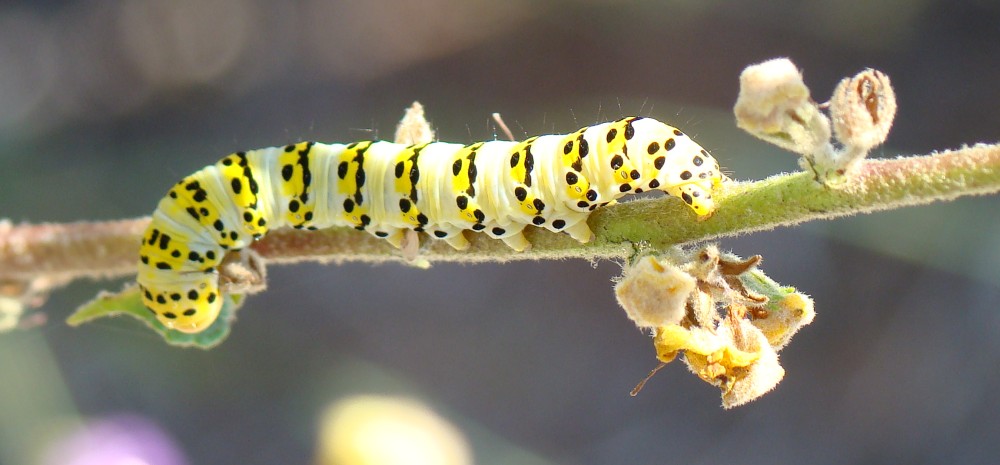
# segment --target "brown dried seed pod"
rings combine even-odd
[[[892,125],[897,106],[895,96],[888,76],[874,69],[867,69],[853,77],[843,79],[836,88],[830,102],[830,110],[835,136],[844,145],[865,151],[884,142]]]

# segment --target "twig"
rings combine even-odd
[[[533,246],[529,251],[518,254],[500,242],[478,234],[470,234],[471,249],[459,253],[442,242],[428,240],[420,255],[430,261],[499,262],[522,260],[579,258],[590,259],[629,256],[633,243],[644,242],[658,248],[792,225],[804,222],[954,199],[961,196],[1000,192],[1000,144],[974,146],[930,155],[861,162],[849,183],[841,189],[827,187],[815,181],[811,173],[782,174],[761,181],[733,183],[716,196],[718,209],[712,218],[698,223],[685,205],[671,198],[639,200],[599,209],[588,220],[597,238],[589,244],[580,244],[568,236],[531,228],[526,233]],[[109,222],[13,225],[9,222],[0,222],[0,281],[25,281],[47,275],[65,279],[122,277],[134,273],[140,235],[149,218]],[[345,227],[319,231],[281,230],[272,232],[251,247],[271,264],[305,261],[338,262],[354,261],[377,262],[402,259],[398,252],[381,240]]]

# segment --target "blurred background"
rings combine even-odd
[[[767,274],[814,296],[818,317],[781,353],[786,379],[771,393],[747,406],[723,412],[717,391],[672,363],[634,399],[627,393],[656,363],[650,340],[630,323],[614,301],[610,279],[621,271],[616,263],[574,261],[465,266],[441,264],[425,271],[394,265],[271,267],[268,292],[251,297],[226,343],[208,352],[171,348],[135,321],[119,319],[70,328],[61,320],[100,289],[119,289],[121,282],[78,282],[54,294],[43,308],[50,322],[39,328],[0,335],[0,464],[66,463],[114,433],[155,449],[126,464],[313,463],[323,413],[337,398],[362,393],[402,396],[427,404],[462,433],[477,464],[734,463],[996,463],[1000,458],[1000,308],[1000,199],[985,197],[788,228],[720,242],[743,257],[762,253]],[[226,153],[305,140],[344,141],[390,136],[405,107],[419,99],[443,141],[468,142],[495,138],[489,115],[499,111],[517,135],[561,132],[624,115],[643,114],[667,121],[695,137],[738,179],[757,179],[796,168],[795,158],[738,131],[730,114],[743,66],[784,55],[801,67],[817,101],[824,101],[839,79],[871,66],[890,74],[900,103],[895,128],[875,157],[922,153],[1000,139],[1000,4],[995,1],[906,0],[821,2],[430,0],[419,1],[112,0],[24,1],[0,5],[0,217],[29,222],[115,219],[148,215],[172,183]]]

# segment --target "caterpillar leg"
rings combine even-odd
[[[447,243],[455,249],[460,251],[468,249],[470,247],[470,243],[461,231],[456,234],[451,236],[444,239]]]
[[[531,247],[531,245],[524,235],[522,230],[501,238],[502,241],[511,248],[518,252],[522,252]]]
[[[401,230],[402,239],[400,248],[402,252],[402,256],[409,262],[413,262],[419,256],[420,246],[420,238],[418,233],[413,230]]]
[[[586,243],[593,239],[594,235],[585,220],[583,220],[562,230],[581,243]]]
[[[376,236],[384,239],[397,249],[401,249],[403,246],[403,242],[405,234],[403,229],[396,229],[389,232],[380,232],[372,233]]]

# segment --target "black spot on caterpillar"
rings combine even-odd
[[[588,127],[567,135],[542,135],[521,142],[493,141],[467,145],[437,142],[409,146],[381,141],[363,141],[347,145],[306,142],[233,154],[179,181],[160,202],[142,239],[138,278],[144,302],[165,326],[184,332],[199,332],[215,321],[222,304],[217,269],[227,250],[242,249],[274,228],[318,229],[345,226],[364,230],[399,247],[407,230],[424,231],[460,250],[469,247],[465,232],[482,232],[521,252],[530,245],[521,231],[529,224],[564,233],[584,243],[593,237],[586,220],[591,211],[628,194],[656,189],[683,200],[698,216],[709,216],[715,208],[711,195],[723,178],[717,162],[701,147],[675,128],[650,118],[630,117]]]

